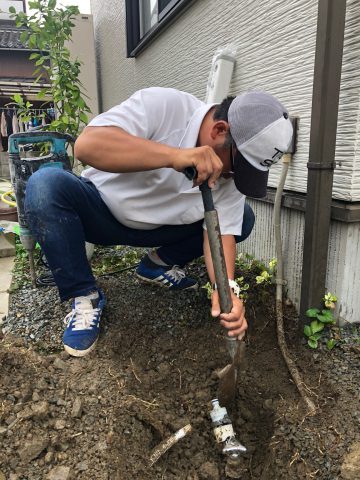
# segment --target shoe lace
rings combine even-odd
[[[179,266],[175,265],[169,270],[165,273],[174,280],[177,284],[178,283],[184,278],[185,278],[185,271],[180,268]]]
[[[68,326],[72,321],[72,330],[91,330],[95,324],[96,316],[99,310],[98,308],[93,308],[86,304],[78,303],[80,304],[75,304],[75,306],[70,313],[65,316],[64,323]]]

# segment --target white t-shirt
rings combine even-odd
[[[127,173],[110,173],[90,167],[81,174],[94,183],[112,214],[123,225],[136,229],[153,229],[165,225],[191,224],[204,218],[204,211],[201,194],[198,187],[192,188],[192,181],[188,180],[185,175],[170,168],[163,168],[147,171]],[[127,100],[93,119],[88,126],[115,126],[120,127],[130,134],[178,148],[191,148],[196,146],[200,127],[204,117],[213,104],[206,104],[190,94],[169,88],[154,87],[137,91]],[[243,212],[245,198],[236,188],[233,180],[220,178],[212,191],[215,207],[218,212],[222,234],[241,235]]]

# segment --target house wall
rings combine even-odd
[[[360,283],[360,232],[359,223],[348,223],[333,221],[331,225],[328,253],[328,261],[326,285],[326,290],[335,293],[338,297],[338,316],[341,324],[348,322],[360,322],[360,298],[358,294]],[[286,296],[294,302],[295,306],[299,307],[300,302],[305,218],[303,213],[289,208],[282,208],[281,226],[282,246],[284,265],[284,277],[288,283],[284,289]],[[247,253],[267,262],[272,258],[276,257],[274,240],[273,217],[273,205],[247,199],[255,212],[256,222],[252,234],[242,243],[238,247],[239,252]]]
[[[103,111],[118,103],[138,89],[154,85],[178,88],[204,98],[212,58],[217,48],[233,42],[237,48],[237,60],[229,93],[236,94],[249,89],[264,89],[276,95],[288,108],[291,114],[299,117],[299,126],[297,150],[290,167],[285,189],[300,192],[306,192],[314,64],[317,18],[317,0],[230,0],[223,2],[212,0],[197,0],[147,47],[136,59],[126,57],[125,2],[113,2],[111,8],[106,8],[106,0],[90,0],[94,19],[98,69],[100,77]],[[348,0],[336,154],[333,197],[342,200],[360,201],[359,99],[360,77],[357,73],[360,56],[360,3],[356,0]],[[354,322],[359,305],[354,296],[357,289],[353,286],[343,299],[339,292],[344,293],[349,273],[343,262],[360,265],[360,255],[352,245],[360,225],[333,224],[331,230],[328,283],[343,303],[341,307],[347,320]],[[299,305],[304,218],[302,213],[284,209],[283,218],[289,296]],[[256,231],[243,246],[260,258],[269,259],[275,254],[270,224],[272,205],[252,201],[257,215]],[[281,164],[271,168],[269,185],[276,187],[280,174]],[[353,271],[354,278],[360,288],[360,281]],[[353,257],[347,255],[351,250]]]
[[[73,59],[77,58],[81,60],[82,64],[81,67],[80,78],[86,98],[86,102],[92,112],[88,115],[90,119],[97,115],[99,111],[98,89],[96,63],[95,46],[93,19],[92,15],[84,14],[79,14],[75,20],[75,27],[73,28],[72,41],[67,44]]]
[[[24,79],[36,78],[36,75],[34,75],[35,66],[34,62],[29,60],[29,57],[31,52],[27,51],[23,51],[13,50],[12,51],[0,50],[0,77],[3,79],[10,78],[26,78]]]

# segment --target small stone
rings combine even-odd
[[[66,424],[66,421],[63,419],[57,419],[54,424],[54,428],[57,430],[61,430],[65,428]]]
[[[272,399],[267,399],[265,400],[263,405],[265,409],[270,410],[273,408],[273,403]]]
[[[5,423],[8,425],[11,425],[16,419],[17,418],[13,415],[11,415],[5,419]]]
[[[341,472],[342,478],[345,480],[358,480],[360,477],[360,442],[352,444],[350,452],[345,457],[342,465]]]
[[[48,389],[49,385],[44,378],[41,377],[37,382],[36,384],[36,388],[38,388],[40,390],[44,390]]]
[[[68,480],[70,477],[70,468],[68,467],[62,466],[58,466],[54,468],[48,473],[48,474],[46,478],[48,480]]]
[[[35,438],[28,442],[26,442],[24,447],[18,450],[18,453],[21,459],[24,463],[28,463],[32,460],[38,457],[42,452],[48,445],[48,438]]]
[[[32,400],[35,402],[38,402],[40,400],[40,396],[39,396],[38,392],[35,391],[32,396]]]
[[[71,413],[71,417],[74,418],[80,418],[82,413],[82,400],[80,397],[76,397],[74,401]]]
[[[68,458],[68,455],[64,452],[58,452],[56,455],[56,461],[58,462],[62,462]]]
[[[213,462],[206,462],[200,466],[198,473],[200,479],[207,480],[220,480],[220,476],[219,471],[217,465]]]
[[[99,441],[95,446],[96,450],[101,451],[99,452],[105,451],[108,447],[106,441]]]
[[[88,470],[88,463],[84,461],[83,462],[79,462],[76,466],[76,468],[79,472]]]
[[[48,464],[52,463],[52,462],[54,458],[54,452],[50,451],[48,451],[45,456],[45,463]]]
[[[113,441],[114,436],[114,432],[115,431],[111,430],[107,433],[106,438],[106,442],[107,444],[111,444]]]
[[[26,406],[26,407],[19,412],[18,411],[17,417],[21,418],[22,419],[28,419],[32,418],[32,417],[34,413],[31,407],[30,406]]]
[[[55,359],[53,363],[54,368],[60,370],[65,370],[67,368],[67,364],[64,361],[57,357]]]
[[[49,413],[49,403],[46,401],[41,401],[32,405],[33,417],[41,419],[45,418]]]

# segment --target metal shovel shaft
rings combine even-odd
[[[218,216],[217,212],[214,206],[211,190],[206,182],[200,186],[205,211],[204,215],[208,236],[216,283],[219,296],[220,308],[222,313],[229,313],[232,308],[231,294],[229,285],[224,253]],[[237,342],[236,338],[230,337],[226,334],[228,348],[231,358],[234,358]]]
[[[212,210],[204,213],[207,230],[211,254],[214,270],[216,283],[219,296],[220,307],[221,313],[229,313],[232,308],[232,302],[226,267],[220,230],[218,216],[216,210]],[[237,339],[229,336],[225,334],[226,343],[229,354],[232,359],[234,358],[237,348]]]
[[[219,295],[220,309],[222,313],[229,313],[232,308],[231,292],[229,286],[220,228],[217,212],[214,207],[211,190],[206,182],[200,186],[204,206],[205,214],[204,214],[207,230],[217,289]],[[230,355],[232,362],[224,371],[220,378],[218,397],[221,405],[229,405],[234,399],[236,392],[237,370],[240,342],[234,337],[229,337],[227,333],[225,335],[227,349]]]

